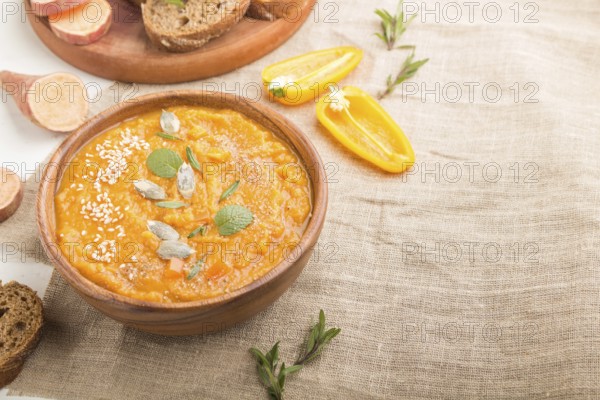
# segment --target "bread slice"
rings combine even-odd
[[[18,175],[5,169],[0,169],[0,222],[4,221],[14,214],[20,205],[24,194],[23,189],[23,185]]]
[[[280,18],[288,18],[291,20],[296,20],[301,16],[302,10],[307,0],[252,0],[248,10],[247,15],[252,18],[267,20],[273,21]]]
[[[212,39],[224,34],[243,18],[250,4],[250,0],[182,0],[185,6],[179,7],[164,0],[147,0],[142,6],[142,15],[146,31],[152,43],[161,49],[174,52],[185,52],[198,49]]]
[[[43,313],[42,302],[33,290],[28,287],[13,281],[3,286],[0,281],[0,387],[7,385],[19,374],[27,357],[35,348],[40,340],[43,323]]]
[[[0,388],[1,388],[11,383],[20,373],[23,367],[24,363],[25,362],[21,362],[11,367],[6,369],[0,369]]]

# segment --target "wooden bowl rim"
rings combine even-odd
[[[328,191],[322,159],[313,144],[299,128],[280,113],[265,105],[251,101],[241,96],[220,92],[208,92],[201,90],[178,90],[148,94],[113,106],[91,118],[66,138],[53,154],[47,165],[62,165],[71,159],[65,159],[67,150],[76,145],[72,158],[86,144],[95,137],[110,128],[105,128],[91,134],[89,138],[77,146],[78,139],[93,130],[107,118],[121,110],[137,105],[175,99],[181,105],[185,105],[185,100],[193,97],[208,98],[218,98],[226,104],[240,104],[244,107],[253,109],[279,128],[281,133],[273,132],[293,147],[298,147],[290,142],[289,135],[296,138],[311,159],[305,159],[298,149],[294,149],[305,166],[313,165],[317,172],[314,176],[309,174],[313,195],[313,205],[312,214],[298,245],[299,253],[293,260],[285,259],[278,264],[265,275],[251,283],[232,292],[212,298],[178,303],[164,303],[141,300],[115,293],[98,285],[85,277],[63,256],[62,252],[55,243],[55,232],[50,228],[49,218],[54,218],[54,199],[56,190],[62,179],[57,181],[58,168],[44,168],[37,196],[37,224],[41,239],[42,246],[61,275],[76,291],[97,301],[126,305],[144,311],[186,311],[225,304],[263,288],[293,266],[301,258],[304,253],[311,250],[317,241],[324,223],[328,200]],[[61,252],[61,257],[53,257],[53,249]],[[234,110],[253,120],[252,117],[239,110]],[[45,207],[50,201],[50,208]],[[205,106],[214,109],[218,107]]]

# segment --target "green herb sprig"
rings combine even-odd
[[[240,180],[237,180],[223,192],[219,200],[219,203],[225,200],[235,193],[235,192],[240,184]]]
[[[270,400],[283,400],[286,378],[290,375],[300,370],[309,362],[318,356],[323,350],[327,344],[331,342],[342,330],[338,328],[325,329],[325,313],[320,309],[319,317],[319,321],[312,327],[306,343],[305,349],[292,366],[287,367],[283,361],[279,367],[279,341],[274,345],[268,353],[264,354],[256,348],[250,348],[251,354],[255,357],[257,365],[257,371],[261,381],[267,388]]]
[[[166,0],[164,1],[168,4],[171,4],[176,6],[179,8],[184,8],[185,6],[185,4],[183,0]]]
[[[416,61],[413,61],[415,55],[414,50],[405,60],[402,66],[400,71],[395,78],[391,75],[388,76],[386,84],[388,85],[385,91],[379,94],[378,98],[380,100],[384,98],[393,93],[398,86],[408,79],[412,77],[416,74],[420,67],[427,63],[430,59],[424,59]]]
[[[376,9],[375,12],[381,19],[381,25],[383,33],[375,33],[379,38],[386,43],[388,50],[391,50],[395,48],[403,50],[411,50],[411,54],[407,57],[402,65],[400,72],[395,76],[389,75],[386,82],[386,90],[379,94],[378,98],[380,100],[393,93],[399,85],[416,74],[420,67],[427,63],[429,59],[414,61],[416,46],[412,45],[406,45],[395,47],[396,43],[417,15],[413,15],[405,22],[405,16],[403,10],[403,0],[399,0],[396,12],[393,16],[389,11],[381,9]]]
[[[162,132],[157,132],[156,135],[162,138],[169,140],[181,140],[181,138],[177,137],[177,136]]]
[[[202,169],[192,149],[188,146],[186,148],[186,155],[191,166],[200,172],[202,172]]]
[[[190,271],[186,279],[188,280],[192,280],[199,273],[203,266],[206,260],[206,256],[204,256],[204,257],[197,261],[197,262]]]
[[[161,208],[173,209],[177,209],[190,206],[189,205],[189,204],[178,201],[163,201],[155,203],[155,205]]]
[[[392,15],[389,11],[381,9],[376,9],[375,12],[381,19],[381,23],[382,33],[375,33],[381,40],[385,42],[389,51],[394,50],[395,45],[407,28],[417,15],[411,16],[408,20],[404,21],[405,17],[403,10],[403,0],[400,0],[397,9],[396,14]],[[407,48],[411,46],[402,46],[402,48]]]
[[[279,342],[277,342],[270,351],[264,354],[259,350],[251,347],[250,352],[255,356],[257,364],[257,371],[262,382],[267,388],[270,400],[282,400],[284,391],[286,377],[289,375],[302,369],[303,365],[293,365],[290,367],[286,367],[284,362],[279,367]]]
[[[341,332],[341,328],[333,328],[326,330],[326,323],[324,311],[320,309],[319,317],[319,321],[312,327],[306,344],[306,348],[304,353],[300,355],[294,365],[303,365],[320,355],[327,344]]]
[[[208,225],[205,224],[197,228],[188,235],[187,237],[191,239],[192,238],[198,235],[205,236],[208,229]]]

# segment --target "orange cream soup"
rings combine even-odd
[[[170,140],[159,137],[161,111],[152,112],[127,121],[101,134],[81,149],[65,172],[55,199],[58,243],[64,255],[86,278],[111,291],[137,299],[160,302],[182,302],[210,298],[238,289],[265,275],[286,257],[292,257],[311,213],[311,192],[307,175],[297,156],[286,143],[257,123],[234,111],[192,107],[175,107],[168,109],[181,120],[181,129],[176,135],[183,140]],[[203,171],[194,170],[196,186],[192,199],[185,199],[178,192],[176,178],[168,179],[155,176],[146,165],[146,159],[153,150],[167,148],[175,151],[187,163],[186,146],[191,147]],[[186,243],[196,252],[182,261],[160,259],[156,252],[162,241],[147,229],[148,220],[162,221],[176,229],[182,242]],[[230,236],[220,236],[213,218],[225,205],[243,205],[254,214],[253,222],[246,228]],[[161,186],[167,192],[167,200],[184,202],[190,205],[179,209],[158,208],[155,201],[146,199],[135,190],[133,182],[140,179],[148,180]],[[237,180],[241,180],[238,189],[226,200],[219,202],[220,195]],[[190,233],[206,223],[206,234],[187,239]],[[197,275],[189,279],[190,271],[203,257],[205,261]]]

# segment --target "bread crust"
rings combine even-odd
[[[198,29],[194,31],[182,33],[171,33],[165,32],[153,23],[152,18],[151,11],[154,4],[163,0],[148,0],[141,5],[146,32],[151,42],[160,49],[172,52],[186,52],[195,50],[201,47],[212,39],[222,35],[230,29],[243,18],[250,4],[250,0],[236,0],[234,10],[224,13],[219,21],[213,24],[204,24]]]
[[[0,341],[10,343],[10,339],[15,337],[14,329],[28,330],[20,336],[25,339],[12,349],[0,354],[0,388],[13,381],[20,372],[27,357],[31,354],[38,344],[42,334],[43,320],[43,309],[42,302],[33,290],[26,286],[13,281],[3,286],[0,281],[0,295],[2,315],[0,317],[3,321],[0,325]],[[28,310],[28,315],[23,315],[24,303],[21,298],[26,298]],[[27,323],[22,322],[25,317],[29,317],[29,329]],[[24,335],[29,333],[29,337]]]
[[[19,363],[19,364],[7,369],[0,369],[0,388],[1,388],[11,383],[20,373],[23,367],[24,363],[23,362]]]

